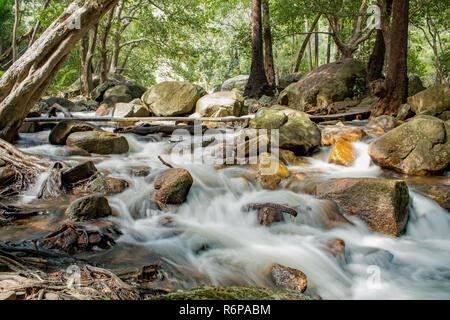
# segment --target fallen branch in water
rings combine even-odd
[[[158,156],[158,159],[166,166],[173,169],[174,168],[171,164],[167,162],[160,156]]]
[[[245,207],[247,211],[252,210],[258,210],[266,208],[271,208],[276,210],[282,212],[289,214],[295,217],[297,217],[297,211],[293,209],[279,204],[271,203],[253,203],[246,205],[246,207]]]

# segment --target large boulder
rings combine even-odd
[[[222,91],[204,96],[199,100],[197,101],[196,108],[196,112],[202,116],[207,117],[221,117],[234,116],[239,117],[239,116],[247,114],[247,111],[244,105],[244,98],[239,94],[235,92],[231,91]]]
[[[132,96],[132,93],[126,85],[117,85],[106,90],[103,96],[103,103],[110,104],[121,103],[125,103],[129,102],[135,98],[137,98]]]
[[[90,153],[103,154],[120,154],[128,152],[129,146],[126,138],[117,134],[108,132],[86,131],[88,132],[77,132],[70,135],[67,139],[67,145],[69,146],[78,147],[87,151]]]
[[[356,86],[365,89],[366,66],[357,60],[353,59],[345,59],[341,61],[324,65],[303,76],[299,81],[288,86],[279,96],[278,103],[304,112],[317,107],[326,107],[334,102],[342,101],[346,98],[353,98]]]
[[[220,90],[223,91],[235,91],[241,94],[243,94],[248,81],[249,77],[248,75],[239,75],[235,77],[234,78],[228,79],[222,84]]]
[[[292,150],[298,155],[306,155],[320,145],[321,141],[321,132],[317,125],[309,119],[309,116],[305,113],[292,109],[276,105],[270,108],[261,108],[257,113],[255,119],[250,120],[250,127],[256,129],[279,129],[279,147],[285,149]]]
[[[112,211],[108,201],[104,196],[98,195],[93,195],[78,199],[71,203],[67,209],[65,213],[71,220],[78,221],[86,221],[98,219],[107,217],[111,215]]]
[[[287,88],[288,86],[301,80],[301,78],[306,74],[302,72],[296,72],[298,73],[294,73],[282,76],[279,78],[279,82],[278,87],[283,90]]]
[[[166,170],[160,174],[155,178],[154,185],[155,189],[157,190],[155,196],[155,200],[164,204],[181,204],[185,201],[188,194],[193,183],[193,179],[190,173],[186,169],[178,168],[174,168]]]
[[[99,103],[103,101],[104,95],[107,90],[115,86],[120,85],[120,82],[116,80],[108,80],[101,84],[100,84],[92,90],[91,94],[91,98]]]
[[[394,236],[399,236],[405,231],[409,216],[409,194],[407,185],[404,181],[363,178],[345,178],[343,179],[334,179],[320,184],[316,186],[315,194],[317,198],[334,200],[348,216],[356,216],[365,222],[371,230]]]
[[[438,173],[447,168],[450,162],[450,124],[432,116],[416,116],[406,123],[394,129],[370,144],[369,149],[369,153],[373,161],[381,167],[392,169],[399,172],[414,175],[424,175]]]
[[[143,102],[152,112],[156,116],[168,117],[188,114],[192,113],[198,100],[201,98],[202,92],[201,88],[188,82],[174,81],[168,81],[157,84],[147,91],[146,91],[142,97]]]
[[[149,116],[149,112],[147,108],[145,106],[131,103],[117,103],[114,108],[113,117],[125,118],[130,117],[147,117]]]
[[[426,88],[423,84],[421,79],[417,76],[413,76],[415,75],[411,76],[410,76],[408,80],[408,97],[409,97],[413,96],[422,91],[426,89]]]
[[[68,136],[75,132],[96,131],[102,131],[95,126],[88,123],[71,120],[65,120],[58,123],[51,131],[49,135],[49,142],[54,145],[65,145],[67,140]]]
[[[446,111],[450,110],[450,85],[449,84],[445,85],[440,85],[431,87],[425,90],[420,92],[413,96],[408,98],[408,104],[413,112],[417,114],[428,111],[432,113],[429,115],[435,115],[440,114]]]

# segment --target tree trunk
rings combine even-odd
[[[311,39],[311,34],[308,34],[309,38],[308,39],[307,46],[308,44],[308,53],[309,71],[311,72],[313,68],[312,57],[312,52]],[[305,30],[308,30],[308,21],[306,17],[305,20]],[[314,28],[311,28],[311,32],[313,32]]]
[[[376,80],[382,78],[382,74],[385,58],[386,49],[382,30],[378,30],[376,35],[376,39],[372,53],[369,60],[368,67],[368,81],[371,82]]]
[[[81,81],[83,88],[83,92],[86,97],[88,97],[93,88],[92,71],[92,60],[94,55],[97,38],[98,24],[90,32],[89,37],[85,36],[88,39],[83,39],[81,47],[82,55],[81,53],[82,76]]]
[[[17,37],[19,25],[19,12],[20,8],[19,4],[19,0],[15,0],[15,16],[13,29],[12,44],[12,55],[13,55],[12,59],[12,63],[16,62],[18,57],[18,52]]]
[[[80,39],[114,6],[117,0],[99,0],[95,1],[87,0],[72,2],[66,9],[47,29],[34,43],[7,71],[0,79],[0,138],[8,141],[12,141],[26,116],[51,83],[69,53]]]
[[[264,59],[265,71],[268,83],[273,88],[275,88],[275,76],[274,65],[273,48],[271,31],[270,12],[269,4],[269,0],[262,0],[263,15],[264,35],[264,44],[265,52]]]
[[[114,17],[114,10],[111,10],[107,21],[103,31],[100,46],[100,82],[103,83],[107,80],[109,68],[108,67],[108,57],[107,52],[108,54],[107,44],[108,36],[111,29],[113,17]]]
[[[390,53],[388,57],[388,66],[386,84],[386,95],[380,99],[372,114],[373,117],[385,114],[390,115],[396,115],[400,105],[406,102],[408,91],[407,62],[408,31],[409,13],[409,0],[394,0],[392,4],[392,21],[391,32]]]
[[[314,49],[315,63],[315,68],[318,68],[319,66],[319,35],[317,32],[315,35]],[[318,32],[319,30],[317,27],[316,31]]]
[[[264,65],[263,47],[261,5],[261,0],[252,0],[252,59],[250,76],[246,86],[244,95],[251,98],[255,98],[259,99],[262,95],[272,95],[273,91],[268,83],[265,72]]]
[[[331,61],[331,26],[330,28],[329,26],[328,31],[330,34],[328,35],[327,44],[327,57],[326,61],[328,61],[325,63],[329,64]]]

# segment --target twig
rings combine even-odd
[[[158,158],[162,163],[168,167],[173,169],[174,167],[163,159],[161,156],[158,156]]]

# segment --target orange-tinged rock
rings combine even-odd
[[[257,171],[258,169],[257,177],[264,189],[276,189],[281,181],[289,177],[290,173],[286,165],[274,156],[268,153],[262,153],[259,158],[259,162],[256,166]]]
[[[321,142],[323,146],[334,145],[339,140],[343,138],[351,142],[357,142],[362,140],[366,134],[362,128],[351,126],[344,126],[341,122],[338,125],[325,127],[322,131],[322,135]]]
[[[354,162],[357,156],[355,151],[351,142],[343,138],[342,138],[335,142],[331,155],[329,159],[329,163],[334,163],[340,165],[347,166],[351,166]]]

